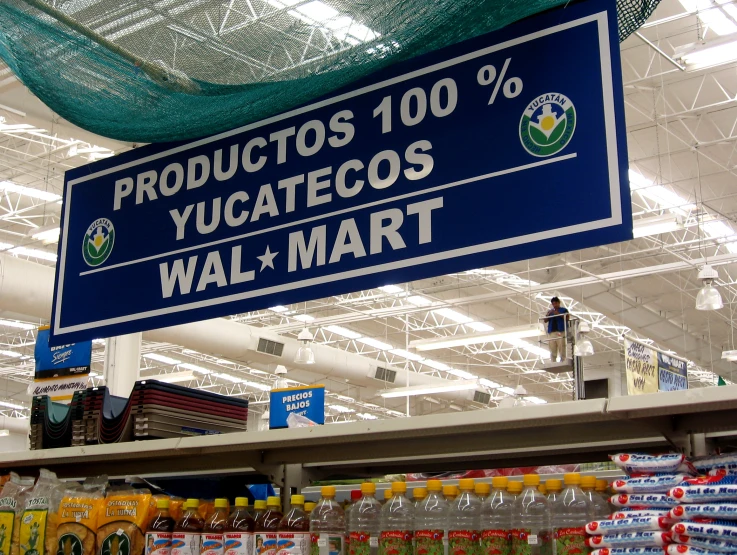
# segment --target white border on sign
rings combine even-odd
[[[622,210],[619,185],[620,181],[614,105],[613,80],[609,44],[608,13],[604,11],[520,37],[436,64],[257,122],[146,157],[74,179],[66,183],[66,201],[68,205],[65,211],[63,226],[65,242],[62,246],[59,262],[58,290],[53,328],[56,336],[106,325],[111,325],[242,300],[260,296],[414,266],[548,239],[622,224]],[[452,250],[313,278],[245,292],[67,327],[60,326],[69,220],[73,186],[77,184],[209,143],[276,122],[423,75],[427,74],[514,46],[595,21],[598,27],[605,125],[612,217],[600,220]],[[434,188],[445,188],[508,172],[508,170]],[[550,160],[548,163],[561,161],[575,157],[575,153]],[[220,241],[225,242],[239,240],[240,236]],[[431,188],[417,194],[432,192]],[[142,262],[147,259],[141,259],[130,263]],[[207,244],[192,248],[204,248]]]

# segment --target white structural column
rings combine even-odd
[[[141,332],[106,339],[104,374],[107,386],[111,394],[122,397],[129,397],[135,383],[139,378],[140,372],[140,357],[142,336]]]

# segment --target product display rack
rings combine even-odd
[[[695,434],[719,434],[725,438],[737,425],[737,385],[638,396],[600,399],[385,420],[377,420],[315,427],[144,441],[0,454],[0,468],[28,473],[40,467],[49,468],[65,479],[104,474],[114,477],[129,475],[150,476],[240,474],[259,474],[279,487],[304,489],[314,480],[332,477],[369,477],[401,472],[424,472],[520,466],[535,466],[604,461],[608,454],[624,451],[664,451],[676,449],[692,453]]]

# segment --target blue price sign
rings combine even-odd
[[[128,333],[220,316],[629,239],[632,235],[621,77],[614,0],[591,0],[535,17],[490,34],[392,66],[344,93],[226,133],[183,144],[150,145],[66,173],[64,210],[52,323],[54,341],[62,342]]]
[[[91,359],[92,345],[91,341],[85,341],[74,344],[61,345],[50,347],[49,343],[50,331],[48,327],[39,328],[34,348],[35,368],[35,380],[89,374],[91,366]]]
[[[277,389],[270,391],[269,424],[270,429],[287,428],[287,417],[292,413],[308,418],[317,424],[324,424],[325,398],[325,391],[323,385]]]

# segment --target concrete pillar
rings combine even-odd
[[[139,379],[140,372],[141,332],[127,335],[110,338],[106,340],[104,375],[107,387],[112,395],[123,397],[130,396],[135,382]]]

